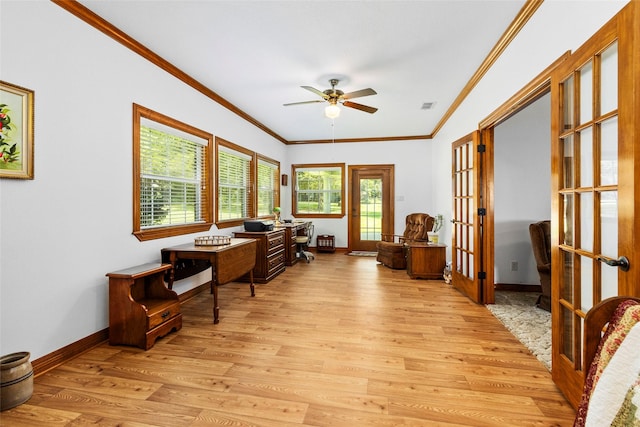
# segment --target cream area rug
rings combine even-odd
[[[487,305],[488,310],[505,325],[510,332],[534,354],[546,367],[550,372],[551,368],[551,313],[534,306],[540,293],[507,291],[495,291],[495,304]]]

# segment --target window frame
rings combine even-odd
[[[297,218],[341,218],[345,216],[345,188],[346,184],[345,167],[345,163],[326,163],[324,164],[296,164],[292,165],[292,215]],[[300,169],[339,169],[341,174],[341,188],[340,192],[341,200],[341,213],[302,213],[298,212],[297,201],[298,190],[297,175],[297,171]]]
[[[213,226],[213,196],[212,175],[213,167],[211,154],[213,149],[213,135],[183,122],[134,103],[133,110],[133,233],[139,241],[143,241],[207,231]],[[140,146],[141,141],[140,130],[142,118],[176,130],[176,134],[186,133],[207,141],[207,145],[203,145],[203,160],[202,164],[205,169],[200,180],[201,192],[201,200],[200,213],[202,221],[190,223],[145,228],[141,227],[141,159],[142,161]]]

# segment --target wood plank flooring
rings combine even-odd
[[[442,281],[410,280],[405,271],[391,270],[376,263],[375,258],[320,253],[312,263],[298,263],[266,285],[257,285],[255,298],[250,297],[247,283],[230,283],[219,288],[221,323],[212,324],[212,297],[207,291],[182,304],[184,328],[161,339],[149,350],[104,344],[36,378],[33,397],[27,403],[0,414],[1,426],[264,426],[273,427],[302,426],[571,426],[575,413],[551,380],[551,374],[481,305],[476,305]]]

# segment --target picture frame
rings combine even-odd
[[[29,89],[0,80],[0,178],[29,179],[34,179],[34,91]]]

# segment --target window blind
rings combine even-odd
[[[142,119],[140,128],[140,228],[149,228],[172,225],[191,224],[204,221],[204,209],[206,189],[206,145],[208,141],[150,120]]]
[[[252,157],[240,152],[224,146],[219,145],[218,154],[218,221],[246,218],[250,216],[252,205],[250,198],[250,172]]]

